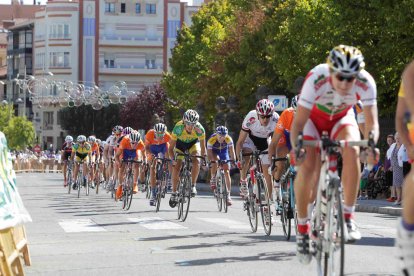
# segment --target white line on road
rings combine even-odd
[[[105,231],[107,230],[95,223],[90,219],[64,219],[59,222],[60,226],[64,229],[65,232],[98,232]]]
[[[159,217],[146,217],[142,218],[128,218],[129,221],[138,223],[139,224],[148,229],[157,230],[178,229],[187,229],[187,227],[182,226],[182,225],[165,220]]]
[[[222,226],[232,229],[250,229],[250,226],[246,223],[244,223],[237,221],[225,218],[198,218],[196,219],[202,220],[209,223],[213,223]]]

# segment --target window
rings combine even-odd
[[[54,25],[50,25],[49,36],[49,38],[53,39],[57,39],[68,38],[69,36],[69,25],[67,24],[52,24]]]
[[[140,3],[136,3],[135,8],[136,14],[141,14],[141,4]]]
[[[115,13],[115,3],[105,3],[105,12],[108,13]]]
[[[125,3],[121,3],[121,13],[125,13],[126,9],[126,4]]]
[[[50,59],[49,66],[51,67],[55,67],[68,68],[70,65],[70,53],[68,52],[54,52],[50,53]]]
[[[155,62],[155,58],[153,59],[146,59],[146,63],[144,64],[146,64],[146,68],[151,69],[155,69],[156,67]]]
[[[69,36],[69,26],[70,25],[66,24],[64,26],[64,38],[68,38]]]
[[[146,4],[146,13],[149,14],[156,14],[156,4]]]
[[[52,130],[53,128],[54,119],[53,116],[53,111],[51,112],[43,112],[43,130]]]
[[[104,60],[105,68],[115,68],[114,61],[113,59],[106,59]]]

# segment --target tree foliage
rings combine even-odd
[[[120,122],[122,126],[129,126],[135,129],[142,129],[147,130],[153,127],[154,119],[153,117],[155,113],[160,117],[165,116],[166,112],[166,103],[167,99],[166,94],[163,88],[159,85],[155,85],[150,87],[146,87],[142,90],[140,94],[123,105],[120,111]]]
[[[288,94],[297,76],[305,76],[309,70],[318,64],[325,62],[329,50],[340,44],[352,45],[360,48],[365,56],[367,71],[371,73],[377,82],[378,91],[379,109],[381,114],[394,114],[396,94],[403,68],[414,56],[412,49],[414,26],[412,19],[414,15],[414,0],[393,1],[389,0],[364,0],[358,1],[348,0],[336,1],[314,0],[279,0],[274,1],[266,0],[247,1],[241,0],[216,0],[205,5],[193,17],[192,26],[184,26],[179,33],[171,61],[171,72],[165,75],[162,83],[168,93],[168,97],[176,101],[178,107],[193,108],[198,104],[203,103],[209,120],[214,114],[214,103],[217,96],[237,95],[242,105],[239,112],[245,112],[253,106],[255,100],[253,96],[259,86],[265,86],[277,94]]]
[[[20,117],[12,116],[8,124],[4,129],[4,132],[7,139],[9,148],[13,149],[20,150],[26,149],[27,146],[32,146],[35,138],[35,130],[33,124],[24,117]]]
[[[110,104],[110,106],[100,110],[95,110],[89,105],[82,105],[79,107],[69,107],[65,108],[60,111],[62,129],[67,130],[69,134],[75,137],[79,135],[95,135],[99,138],[104,139],[110,134],[113,127],[119,123],[119,105]]]

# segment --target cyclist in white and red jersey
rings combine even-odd
[[[117,149],[118,145],[118,140],[122,137],[123,127],[119,125],[118,125],[113,128],[112,133],[113,131],[113,135],[109,136],[107,140],[107,146],[104,150],[105,161],[109,168],[107,177],[108,181],[107,185],[106,186],[107,191],[110,191],[113,187],[118,175],[118,166],[115,162],[114,158],[116,149]]]
[[[64,185],[65,188],[67,185],[67,162],[68,162],[70,157],[71,157],[73,142],[73,137],[69,135],[65,137],[65,141],[63,145],[62,146],[62,151],[61,160],[63,164]]]
[[[331,50],[326,63],[318,65],[309,72],[302,88],[297,110],[291,130],[291,138],[292,148],[296,150],[296,140],[299,133],[303,131],[304,140],[319,140],[322,131],[327,131],[332,139],[360,141],[360,134],[354,112],[352,107],[361,99],[365,120],[364,137],[369,137],[368,133],[373,132],[375,143],[378,138],[379,130],[376,100],[377,94],[376,85],[373,78],[364,68],[365,64],[362,53],[355,47],[340,45]],[[309,252],[309,232],[310,228],[309,221],[315,195],[311,193],[318,180],[321,164],[319,154],[316,148],[305,147],[306,155],[301,162],[294,184],[296,201],[298,213],[297,255],[301,263],[309,263],[311,259]],[[361,239],[361,235],[354,222],[354,213],[360,175],[359,149],[355,147],[348,147],[343,149],[342,154],[343,161],[342,180],[344,188],[344,213],[348,234],[348,241],[350,242]]]
[[[262,99],[256,104],[256,109],[249,112],[242,123],[242,129],[240,132],[238,140],[236,144],[236,154],[239,159],[238,166],[241,167],[240,177],[240,193],[243,197],[247,195],[248,191],[246,183],[246,175],[249,164],[250,156],[243,157],[244,164],[241,166],[241,159],[240,155],[243,153],[250,153],[255,150],[266,151],[270,142],[270,137],[274,130],[280,116],[274,111],[274,106],[272,102],[266,99]],[[272,195],[272,186],[271,177],[268,171],[270,163],[268,157],[268,153],[260,156],[262,164],[263,173],[269,190],[269,194]]]

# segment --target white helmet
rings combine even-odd
[[[65,138],[65,142],[69,143],[73,142],[73,137],[69,135],[68,134]]]
[[[86,142],[86,136],[82,135],[79,135],[77,138],[77,142]]]
[[[184,123],[195,125],[199,120],[199,116],[197,112],[195,110],[189,109],[184,113],[183,118]]]
[[[274,111],[274,106],[273,102],[267,99],[263,99],[259,101],[258,102],[256,105],[256,110],[259,115],[266,116],[272,115]]]
[[[331,70],[345,76],[354,76],[358,74],[365,66],[364,58],[360,50],[352,46],[340,45],[331,50],[327,59],[327,63]]]
[[[131,132],[129,136],[131,141],[134,142],[139,142],[141,140],[141,136],[139,132],[138,131],[135,131]]]
[[[160,133],[164,133],[167,129],[166,125],[162,123],[157,123],[156,125],[155,123],[154,129],[155,131]]]
[[[91,136],[88,137],[88,142],[94,143],[96,141],[96,137],[91,135]]]

